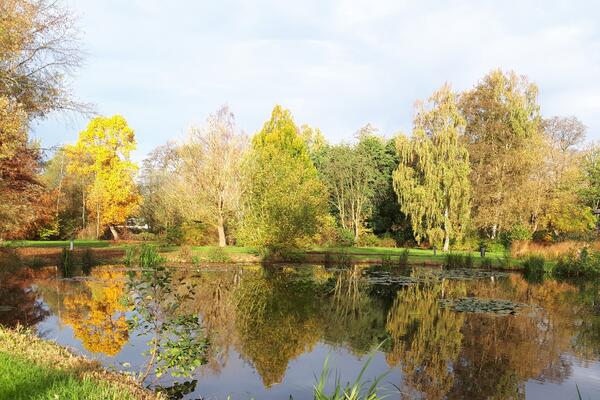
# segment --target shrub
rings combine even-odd
[[[582,248],[579,254],[573,253],[569,256],[560,258],[553,272],[555,275],[569,277],[592,276],[596,276],[600,275],[600,251],[591,251],[587,248]]]
[[[530,229],[526,226],[521,224],[517,224],[508,232],[501,234],[501,240],[505,248],[509,248],[513,242],[517,241],[528,240],[532,240],[532,233]]]
[[[355,237],[353,231],[348,229],[343,228],[339,228],[337,231],[336,245],[340,247],[351,247],[355,245],[356,244],[355,239]]]
[[[527,258],[523,263],[523,267],[527,275],[540,275],[546,273],[545,266],[545,261],[544,257],[532,255]]]
[[[150,242],[158,240],[157,239],[157,235],[153,233],[149,232],[139,232],[141,233],[133,234],[131,239],[136,240]]]
[[[207,253],[207,258],[208,262],[215,263],[224,263],[231,262],[231,258],[230,257],[226,252],[224,248],[220,247],[210,247]]]
[[[375,234],[368,232],[369,233],[365,233],[359,237],[358,245],[362,247],[379,247],[380,245],[380,240]]]
[[[164,239],[167,244],[176,245],[181,245],[183,242],[183,231],[180,225],[175,225],[167,228],[165,232],[165,236]]]
[[[486,239],[484,239],[479,242],[479,244],[477,249],[478,251],[480,247],[484,247],[487,252],[503,252],[507,249],[506,248],[502,242],[498,240]]]

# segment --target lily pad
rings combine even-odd
[[[531,310],[537,308],[537,306],[526,304],[513,302],[508,300],[500,299],[491,299],[472,297],[463,297],[465,298],[449,299],[444,299],[440,300],[440,305],[443,307],[449,308],[457,312],[484,313],[500,315],[515,315],[526,310]]]

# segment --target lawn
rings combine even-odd
[[[52,342],[43,340],[32,332],[22,328],[10,329],[0,326],[0,399],[93,399],[158,399],[159,396],[143,388],[134,382],[131,377],[104,370],[98,363],[76,355]]]
[[[80,378],[66,371],[36,365],[29,361],[0,351],[0,399],[23,400],[29,399],[40,400],[70,399],[74,400],[81,399],[95,400],[116,399],[132,400],[136,398],[132,394],[103,382],[98,382],[88,377]]]

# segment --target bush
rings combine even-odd
[[[355,245],[355,237],[353,231],[348,229],[343,228],[339,228],[337,231],[336,244],[339,247],[351,247]]]
[[[527,258],[523,263],[523,267],[527,275],[540,275],[546,273],[545,266],[545,261],[544,257],[532,255]]]
[[[569,256],[560,258],[553,272],[555,275],[568,277],[595,276],[600,276],[600,251],[591,251],[587,248],[583,248],[578,254],[574,253]]]
[[[178,258],[180,262],[185,262],[183,263],[191,262],[192,256],[192,250],[190,246],[186,245],[182,245],[179,250]]]
[[[498,240],[486,239],[482,239],[479,243],[477,250],[481,247],[485,248],[487,252],[503,252],[507,249],[506,248],[502,242]]]
[[[408,264],[409,254],[409,250],[407,249],[403,249],[398,258],[398,264],[401,266],[407,266]]]
[[[532,233],[530,229],[526,226],[521,224],[517,224],[508,232],[501,234],[501,240],[505,248],[509,248],[513,242],[517,241],[530,240],[532,239]]]
[[[152,242],[157,240],[157,235],[153,233],[149,232],[139,232],[141,233],[134,234],[132,235],[132,239],[141,241]]]
[[[181,245],[183,242],[183,231],[181,226],[179,225],[174,225],[176,226],[171,226],[166,229],[164,239],[167,244],[176,245]]]
[[[231,258],[230,257],[226,252],[224,248],[220,247],[210,247],[207,253],[207,261],[213,263],[224,263],[231,262]]]

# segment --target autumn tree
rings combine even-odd
[[[4,96],[19,104],[30,119],[44,116],[55,110],[89,110],[88,106],[74,100],[67,80],[81,64],[82,55],[78,31],[73,13],[59,1],[45,0],[3,0],[0,4],[0,75],[0,96]]]
[[[530,193],[534,194],[533,199],[529,204],[533,207],[531,220],[532,230],[544,229],[556,235],[563,233],[588,231],[593,227],[594,219],[589,205],[586,205],[582,193],[585,188],[585,180],[583,164],[584,154],[576,148],[584,140],[586,128],[581,122],[574,117],[553,117],[542,121],[543,137],[542,149],[544,156],[543,160],[534,170],[531,180],[531,188]]]
[[[119,240],[115,225],[122,223],[135,212],[140,202],[140,197],[137,192],[134,176],[137,167],[130,159],[130,154],[135,148],[136,144],[133,130],[129,127],[126,120],[122,116],[117,115],[110,117],[98,117],[91,120],[86,129],[81,132],[77,143],[66,148],[69,159],[69,170],[78,175],[91,180],[86,189],[86,207],[96,218],[96,237],[100,236],[102,227],[108,226],[115,240]]]
[[[322,220],[327,214],[327,204],[326,189],[317,176],[317,171],[310,158],[306,144],[292,118],[291,113],[277,105],[273,110],[270,118],[253,138],[251,148],[245,159],[244,190],[243,196],[244,208],[244,215],[241,233],[244,242],[250,245],[263,246],[274,250],[305,245],[309,237],[317,233]]]
[[[183,218],[183,213],[180,206],[181,200],[179,191],[183,189],[182,180],[179,171],[181,167],[181,157],[179,153],[179,148],[173,141],[166,144],[159,146],[148,154],[147,158],[143,162],[140,179],[140,190],[143,200],[140,209],[141,216],[146,220],[152,232],[161,232],[180,223]]]
[[[184,211],[190,219],[205,221],[216,228],[218,235],[218,242],[221,247],[226,246],[226,229],[231,226],[240,209],[241,177],[241,160],[247,145],[247,138],[236,126],[234,116],[227,106],[223,106],[214,114],[209,116],[204,127],[199,128],[195,127],[191,129],[188,140],[179,150],[181,157],[181,171],[185,188],[182,193],[188,195],[184,204]]]
[[[430,97],[428,103],[418,102],[412,137],[408,138],[402,135],[397,138],[397,149],[399,157],[399,165],[393,174],[394,186],[402,212],[410,218],[416,241],[420,241],[426,238],[433,244],[443,243],[443,249],[448,250],[451,239],[460,237],[464,226],[469,216],[470,185],[468,179],[470,170],[469,163],[469,155],[461,139],[465,126],[465,122],[458,108],[456,95],[451,90],[450,85],[445,85]]]
[[[541,148],[540,116],[537,101],[538,88],[523,76],[519,76],[513,72],[504,73],[499,69],[488,74],[472,89],[463,94],[460,101],[460,108],[466,120],[465,139],[470,158],[471,170],[470,180],[473,192],[472,219],[475,228],[487,233],[491,238],[497,238],[498,231],[509,230],[513,225],[529,223],[530,210],[522,206],[529,202],[527,187],[534,168],[540,164]]]

